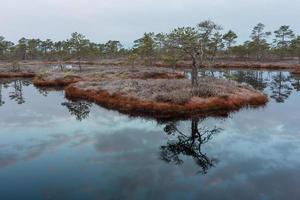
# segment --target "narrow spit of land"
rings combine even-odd
[[[293,62],[257,62],[253,61],[243,62],[230,62],[226,61],[228,62],[216,62],[212,64],[204,64],[203,66],[204,68],[208,68],[212,67],[218,69],[224,69],[228,68],[233,69],[246,69],[267,70],[295,70],[300,69],[300,64],[297,64]],[[177,63],[176,66],[178,68],[192,68],[192,63],[190,62],[186,62],[182,61]],[[157,63],[156,66],[159,67],[171,67],[170,65],[162,63]]]
[[[264,62],[252,61],[217,61],[210,64],[203,64],[203,68],[215,68],[246,69],[253,69],[260,70],[258,69],[267,70],[289,70],[291,71],[300,70],[300,63],[293,61]],[[127,58],[115,58],[113,59],[103,59],[100,61],[81,61],[82,65],[89,66],[126,66],[130,67],[130,65]],[[24,61],[19,64],[27,67],[22,71],[26,71],[30,73],[38,71],[41,69],[41,66],[50,66],[57,65],[57,62],[45,61]],[[192,63],[189,61],[178,61],[175,67],[180,69],[182,68],[186,69],[192,67]],[[12,64],[5,62],[0,62],[0,74],[10,71],[8,66]],[[161,62],[153,63],[153,66],[158,67],[168,68],[172,68],[175,66]],[[74,65],[78,65],[78,61],[68,61],[64,64]],[[142,66],[142,63],[136,63],[136,66]]]

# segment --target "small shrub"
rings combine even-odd
[[[48,75],[48,72],[45,70],[41,70],[37,73],[36,78],[37,79],[42,79]]]
[[[196,88],[193,88],[192,90],[192,94],[193,96],[202,97],[204,98],[217,96],[219,95],[215,89],[215,88],[212,87],[207,85],[200,85]]]
[[[17,61],[12,61],[11,64],[11,71],[14,72],[20,72],[21,71],[19,62]]]
[[[182,105],[188,103],[192,97],[190,92],[179,92],[181,93],[175,92],[172,92],[168,93],[163,93],[156,95],[155,100],[160,102],[169,103],[178,104]]]
[[[66,71],[68,72],[65,72],[63,76],[65,79],[69,78],[73,78],[74,76],[74,74],[70,71]]]

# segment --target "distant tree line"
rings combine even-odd
[[[260,23],[253,27],[248,40],[241,44],[237,44],[238,35],[233,30],[223,31],[222,27],[211,21],[202,21],[194,27],[185,27],[177,28],[168,33],[146,33],[140,38],[135,40],[132,48],[124,48],[119,41],[109,41],[104,44],[96,43],[92,42],[83,35],[78,33],[72,33],[70,38],[63,41],[57,41],[55,42],[50,39],[45,40],[21,38],[16,44],[6,40],[0,35],[0,60],[43,60],[63,62],[71,59],[79,61],[93,59],[106,58],[127,57],[129,62],[134,65],[136,60],[141,60],[146,64],[151,64],[156,61],[162,61],[171,65],[176,64],[179,60],[190,59],[194,65],[201,65],[205,63],[211,63],[218,59],[229,60],[253,60],[262,61],[271,59],[274,60],[280,60],[297,57],[300,64],[300,36],[295,34],[293,30],[287,25],[283,25],[273,32],[267,31],[264,24]]]
[[[272,32],[265,30],[265,24],[259,23],[253,27],[249,39],[242,44],[237,44],[238,35],[234,31],[230,30],[224,32],[222,27],[209,20],[201,22],[194,27],[183,27],[177,28],[168,33],[146,33],[139,39],[135,40],[132,48],[124,48],[120,42],[111,40],[103,44],[92,42],[83,35],[76,32],[71,34],[70,38],[63,41],[53,41],[50,39],[43,40],[22,38],[15,44],[11,41],[7,41],[4,37],[0,36],[0,60],[11,61],[15,70],[19,70],[18,61],[23,60],[38,60],[55,61],[59,63],[62,69],[62,63],[69,60],[77,60],[81,71],[81,61],[108,58],[113,58],[126,57],[129,63],[133,66],[138,62],[147,65],[151,65],[155,62],[161,62],[169,65],[174,66],[180,61],[186,60],[191,61],[193,68],[192,79],[193,85],[197,85],[197,76],[199,67],[212,64],[217,60],[254,60],[259,61],[293,59],[297,57],[300,64],[300,36],[295,34],[293,30],[287,25],[282,25],[276,30]]]
[[[104,44],[98,44],[92,42],[83,35],[76,32],[71,34],[71,36],[68,40],[54,42],[50,39],[43,40],[39,39],[33,39],[21,38],[15,45],[13,42],[7,41],[4,37],[0,36],[0,60],[40,60],[57,61],[61,62],[73,59],[80,61],[84,59],[93,59],[99,57],[103,57],[107,58],[120,56],[128,54],[126,49],[124,49],[119,41],[113,41],[111,40]]]

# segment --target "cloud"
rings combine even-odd
[[[208,19],[214,20],[226,29],[233,29],[241,36],[240,40],[247,40],[251,29],[257,22],[262,22],[266,24],[270,30],[273,30],[282,24],[290,24],[299,31],[300,27],[297,26],[297,20],[299,16],[300,3],[295,0],[289,0],[282,2],[267,0],[255,0],[251,1],[241,0],[216,0],[212,1],[196,0],[147,0],[143,1],[135,0],[65,0],[47,0],[41,1],[29,0],[25,1],[15,0],[6,1],[2,0],[0,11],[1,34],[10,40],[17,41],[21,36],[30,37],[38,37],[43,39],[50,38],[55,40],[59,40],[67,38],[71,32],[78,31],[88,36],[92,41],[99,42],[104,42],[110,39],[121,40],[125,45],[130,43],[145,32],[153,31],[156,32],[165,32],[178,26],[194,25],[201,20]],[[292,9],[283,9],[292,5]]]

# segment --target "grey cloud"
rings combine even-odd
[[[50,38],[55,40],[59,40],[67,38],[71,32],[78,31],[88,36],[92,41],[99,42],[104,42],[110,39],[116,39],[121,41],[126,44],[130,44],[144,32],[154,31],[155,32],[165,32],[175,27],[180,26],[194,25],[198,22],[205,19],[211,19],[223,25],[224,29],[233,29],[241,36],[240,40],[244,40],[248,39],[250,30],[257,22],[264,22],[269,30],[273,30],[282,24],[290,24],[296,31],[300,32],[300,28],[297,24],[297,20],[300,15],[298,11],[300,7],[299,1],[293,0],[282,1],[260,0],[247,1],[245,0],[216,0],[212,1],[196,0],[146,0],[142,1],[136,0],[67,0],[63,1],[59,0],[47,0],[41,1],[29,0],[25,1],[15,0],[6,1],[2,0],[0,9],[1,13],[0,19],[1,27],[0,34],[4,35],[8,39],[15,41],[23,36],[28,37],[38,37],[43,39]]]

